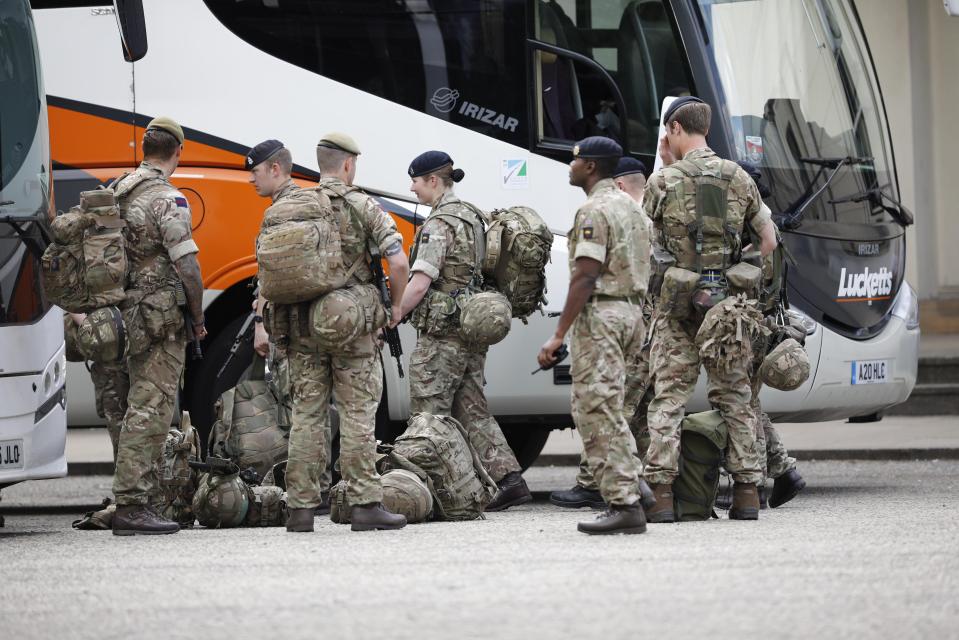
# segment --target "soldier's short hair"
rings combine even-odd
[[[615,157],[608,157],[606,158],[590,158],[588,161],[594,162],[596,167],[596,174],[600,179],[611,178],[615,172],[619,159]]]
[[[632,173],[618,176],[614,179],[618,180],[622,180],[623,182],[636,188],[641,188],[645,186],[646,180],[645,176],[641,173]]]
[[[320,173],[339,171],[346,159],[350,157],[355,157],[355,155],[347,151],[324,146],[317,146],[317,159]]]
[[[155,129],[147,129],[144,133],[142,145],[144,157],[164,161],[168,160],[173,157],[180,144],[174,135],[165,130],[153,128]]]
[[[704,135],[708,134],[711,120],[711,107],[707,104],[703,102],[691,102],[680,107],[671,115],[666,125],[668,127],[674,122],[678,122],[685,132],[689,134],[699,134]]]
[[[274,163],[276,163],[284,174],[289,175],[292,171],[292,154],[287,148],[283,147],[278,150],[266,159],[265,161],[268,167]]]

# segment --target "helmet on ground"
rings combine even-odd
[[[396,469],[384,473],[381,478],[383,490],[382,504],[392,512],[406,516],[408,522],[412,523],[426,521],[432,513],[433,505],[433,499],[426,485],[417,475],[410,471],[402,469]]]
[[[806,381],[810,374],[810,363],[807,355],[802,345],[792,338],[787,338],[774,348],[764,359],[759,370],[759,374],[764,384],[773,388],[784,391],[791,391],[796,389]]]
[[[249,487],[235,474],[226,475],[204,474],[200,479],[198,488],[193,499],[193,510],[199,523],[206,528],[225,528],[241,526],[246,516],[253,496]]]

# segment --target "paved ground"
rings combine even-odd
[[[0,537],[4,584],[0,591],[0,619],[4,638],[299,638],[315,632],[325,637],[464,638],[606,638],[759,636],[786,637],[955,637],[959,628],[959,500],[959,461],[917,462],[812,462],[802,465],[810,486],[797,500],[780,509],[763,511],[760,523],[719,522],[652,525],[646,535],[594,539],[575,532],[575,523],[592,512],[559,510],[542,501],[477,522],[420,524],[399,532],[356,533],[318,518],[316,534],[291,535],[280,529],[194,530],[167,537],[118,539],[105,532],[71,531],[69,515],[10,515]],[[106,492],[109,482],[97,476],[79,479],[28,483],[4,493],[4,506],[32,503],[60,490]],[[527,472],[533,489],[540,491],[572,485],[574,468],[543,467]]]

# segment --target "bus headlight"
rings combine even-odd
[[[793,307],[786,311],[786,314],[792,319],[796,321],[804,327],[807,336],[815,333],[818,326],[818,323],[808,315],[797,308]]]
[[[900,292],[891,311],[892,315],[902,319],[906,324],[907,329],[915,329],[919,327],[919,305],[918,298],[914,290],[907,282],[903,282]]]

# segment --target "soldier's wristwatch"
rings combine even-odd
[[[253,318],[254,323],[258,323],[263,324],[264,320],[263,316],[259,315],[254,315]]]

